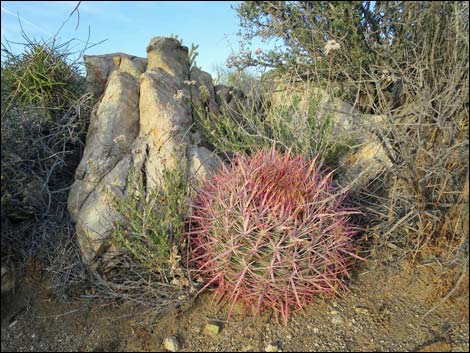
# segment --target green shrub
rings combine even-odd
[[[135,259],[150,270],[159,272],[168,270],[172,266],[176,266],[175,259],[178,255],[184,231],[184,217],[186,213],[186,200],[189,190],[188,183],[183,172],[179,170],[164,170],[162,177],[162,187],[147,191],[143,181],[135,170],[131,170],[128,177],[128,194],[123,198],[117,197],[111,194],[113,208],[119,213],[120,217],[112,231],[111,237],[114,245],[119,249],[125,249]]]
[[[285,96],[275,99],[272,92],[266,92],[267,99],[261,98],[257,93],[249,92],[246,100],[237,100],[235,105],[222,110],[221,114],[216,115],[194,105],[195,119],[195,129],[201,132],[205,138],[218,152],[238,152],[251,153],[275,145],[281,152],[290,149],[295,153],[304,155],[311,159],[316,155],[321,153],[329,167],[335,167],[340,157],[346,152],[354,142],[354,138],[350,133],[338,128],[335,114],[325,109],[324,101],[327,95],[320,90],[315,90],[303,85],[300,89],[293,90],[293,86],[289,85],[284,90],[289,93]]]
[[[233,87],[242,91],[243,92],[252,92],[253,90],[260,91],[261,89],[261,83],[259,78],[253,73],[245,71],[238,71],[221,66],[216,66],[216,76],[214,79],[214,85],[224,85]]]
[[[69,49],[70,41],[60,44],[54,41],[31,40],[25,36],[26,41],[23,52],[15,55],[6,45],[2,44],[2,52],[5,58],[2,62],[2,102],[7,104],[2,108],[2,117],[4,111],[15,106],[21,109],[27,107],[35,106],[41,108],[47,118],[50,119],[66,112],[75,101],[85,92],[85,79],[80,65],[75,61],[71,61],[71,53]]]
[[[189,275],[182,267],[180,261],[184,245],[185,217],[188,211],[187,200],[189,185],[184,171],[174,170],[163,170],[160,186],[148,191],[144,181],[137,171],[131,169],[128,177],[127,192],[122,198],[110,193],[112,207],[118,212],[119,216],[114,225],[110,238],[110,243],[116,250],[112,261],[114,267],[105,271],[104,278],[96,274],[97,282],[97,298],[107,297],[123,301],[127,304],[137,304],[140,321],[144,323],[152,322],[175,308],[191,302],[194,290]]]

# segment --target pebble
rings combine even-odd
[[[314,329],[313,327],[313,332],[315,335],[319,333],[319,329],[315,327]]]
[[[361,307],[356,307],[354,308],[356,312],[356,313],[365,315],[369,314],[369,310],[365,308]]]
[[[221,324],[216,322],[214,322],[212,323],[206,324],[205,328],[204,329],[204,333],[209,335],[212,336],[218,335],[221,329]]]
[[[181,350],[181,345],[179,341],[176,336],[172,336],[165,338],[164,343],[165,350],[166,349],[171,352],[177,352]]]
[[[342,319],[339,315],[335,315],[332,319],[331,322],[334,324],[341,324],[343,320]]]
[[[444,341],[439,341],[423,346],[416,351],[419,352],[446,352],[444,351],[450,352],[451,350],[451,345],[448,343]]]

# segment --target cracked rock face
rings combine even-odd
[[[140,58],[120,53],[96,56],[85,56],[89,89],[99,98],[92,112],[84,153],[75,175],[76,180],[71,189],[68,200],[68,209],[76,225],[77,236],[82,252],[84,262],[94,268],[105,263],[107,249],[106,240],[118,216],[111,206],[110,194],[125,198],[128,192],[127,179],[130,171],[135,170],[140,176],[145,175],[146,190],[161,187],[160,176],[164,168],[172,169],[189,170],[188,178],[199,181],[217,169],[219,162],[215,155],[201,145],[196,132],[190,133],[193,122],[190,103],[184,97],[190,97],[187,81],[195,80],[193,95],[197,103],[206,102],[208,109],[215,113],[220,109],[216,102],[216,95],[210,75],[198,69],[189,70],[188,49],[172,38],[154,37],[147,48],[148,59]]]

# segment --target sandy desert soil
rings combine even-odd
[[[181,344],[181,351],[264,351],[271,342],[280,351],[469,351],[469,319],[468,274],[448,299],[423,319],[423,315],[435,306],[451,289],[448,279],[437,276],[438,271],[437,264],[414,266],[405,261],[400,264],[380,266],[370,262],[361,266],[350,281],[351,292],[344,294],[342,298],[319,298],[317,302],[292,317],[287,326],[275,322],[274,318],[267,314],[254,320],[236,313],[227,321],[227,308],[222,305],[213,305],[209,294],[200,296],[189,309],[182,313],[172,313],[154,324],[145,326],[135,325],[142,319],[127,307],[81,300],[60,300],[51,296],[43,281],[34,276],[18,275],[17,283],[22,283],[12,292],[1,295],[1,351],[164,351],[163,339],[175,335]],[[205,324],[217,322],[221,328],[219,335],[211,336],[204,333]]]

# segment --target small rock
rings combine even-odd
[[[179,341],[176,336],[172,336],[165,338],[164,343],[165,350],[166,349],[171,352],[177,352],[181,350],[181,345]]]
[[[369,310],[365,308],[361,307],[356,307],[354,308],[356,312],[356,313],[365,315],[369,314]]]
[[[201,134],[199,132],[195,132],[192,134],[193,142],[196,145],[200,145],[202,140],[201,138]]]
[[[451,345],[448,343],[444,341],[438,341],[440,342],[436,342],[426,345],[425,345],[416,350],[416,352],[447,352],[451,351]]]
[[[221,324],[216,322],[213,322],[206,325],[204,329],[204,333],[209,335],[212,336],[218,335],[221,329]]]
[[[13,273],[9,267],[5,265],[1,265],[1,293],[4,294],[4,293],[12,291],[15,285],[15,281]]]
[[[313,327],[313,332],[315,335],[319,333],[319,329],[315,327],[314,329]]]
[[[342,319],[339,315],[335,315],[332,319],[331,322],[334,324],[340,324],[342,323]]]
[[[333,310],[329,312],[331,313],[329,314],[333,315],[337,315],[340,313],[336,310]]]
[[[270,343],[265,347],[265,352],[280,352],[280,345],[279,341],[274,341]]]

